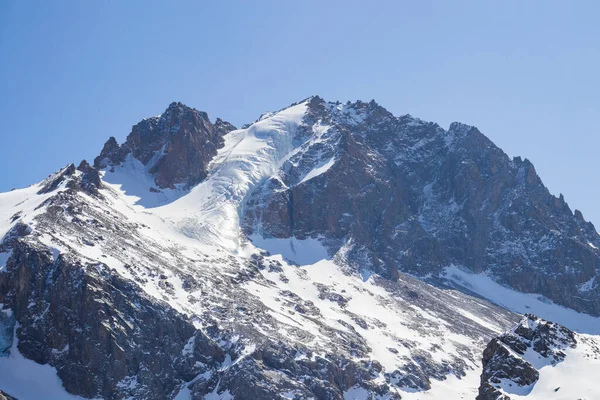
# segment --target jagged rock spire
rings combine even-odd
[[[95,159],[94,164],[96,168],[104,168],[121,164],[130,156],[141,162],[154,177],[156,185],[161,188],[173,188],[179,185],[188,187],[196,184],[205,178],[207,165],[224,143],[223,136],[236,128],[233,125],[220,119],[216,120],[215,124],[211,123],[206,113],[189,107],[179,102],[172,102],[162,115],[156,117],[145,119],[133,126],[132,130],[123,144],[119,145],[114,137],[109,138],[99,156]]]

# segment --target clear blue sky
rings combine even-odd
[[[407,113],[448,126],[454,120],[476,125],[511,156],[528,156],[553,194],[563,193],[573,209],[578,208],[600,228],[600,188],[598,175],[600,88],[600,3],[596,1],[390,1],[386,2],[348,1],[48,1],[0,0],[0,191],[35,183],[69,162],[95,158],[109,135],[123,141],[133,124],[142,118],[159,114],[171,101],[180,101],[238,125],[255,120],[263,111],[277,109],[316,93],[328,100],[375,100],[397,115]]]

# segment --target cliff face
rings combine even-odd
[[[585,221],[579,211],[572,212],[562,197],[551,196],[529,161],[518,158],[511,159],[474,127],[453,123],[447,131],[437,125],[406,116],[397,118],[375,103],[328,103],[314,97],[309,104],[304,126],[298,132],[299,149],[283,165],[277,174],[255,190],[246,209],[247,231],[277,238],[326,237],[334,254],[344,243],[352,242],[356,253],[355,260],[370,260],[358,266],[394,278],[399,270],[422,276],[435,275],[451,264],[463,266],[475,273],[488,272],[499,282],[522,292],[541,294],[555,302],[577,310],[600,316],[600,286],[596,282],[600,261],[600,237],[591,223]]]
[[[161,116],[145,119],[133,127],[124,144],[118,145],[115,138],[111,137],[106,143],[100,154],[94,161],[94,166],[99,169],[118,165],[124,162],[127,157],[131,156],[140,162],[154,178],[156,185],[160,188],[174,188],[178,186],[188,188],[200,182],[206,177],[208,164],[224,144],[223,135],[235,129],[232,125],[218,118],[213,125],[209,119],[207,114],[188,107],[180,103],[172,103]]]

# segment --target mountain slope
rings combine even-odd
[[[523,162],[509,159],[493,146],[481,157],[481,146],[491,146],[478,131],[456,124],[448,131],[408,116],[396,118],[375,103],[327,103],[315,96],[284,109],[239,130],[218,119],[213,125],[205,114],[174,102],[163,114],[136,125],[124,145],[111,138],[93,165],[69,166],[35,186],[0,195],[1,241],[0,302],[8,313],[2,324],[8,349],[18,337],[18,352],[27,358],[53,366],[67,391],[83,397],[161,399],[165,398],[308,399],[474,398],[479,390],[482,351],[491,338],[510,328],[519,318],[517,314],[482,298],[493,294],[457,284],[453,263],[476,272],[489,271],[491,277],[516,289],[543,294],[561,304],[594,313],[597,299],[591,269],[597,261],[598,236],[590,225],[558,203],[541,187],[530,188],[519,180]],[[489,226],[473,228],[471,206],[496,199],[482,214],[504,222],[506,201],[527,197],[524,207],[542,207],[543,214],[515,223],[528,229],[505,236],[535,253],[542,233],[558,229],[551,250],[571,265],[569,285],[560,292],[540,283],[524,288],[513,283],[514,253],[491,265],[476,251],[475,237],[500,234]],[[481,174],[479,188],[443,174],[465,160],[481,164],[476,169],[505,172]],[[552,268],[532,267],[533,254],[522,267],[550,281],[557,278]],[[569,297],[583,279],[593,280],[582,293],[590,305]],[[567,309],[570,322],[600,321],[593,317]],[[562,308],[546,301],[548,314]],[[9,395],[26,398],[26,391]]]

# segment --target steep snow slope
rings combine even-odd
[[[386,373],[392,373],[418,349],[426,354],[433,348],[439,348],[427,363],[455,363],[470,346],[481,346],[487,330],[497,334],[511,323],[504,315],[499,322],[487,316],[488,306],[479,306],[474,300],[458,300],[462,304],[449,312],[459,315],[483,331],[471,338],[461,329],[455,333],[454,321],[439,322],[449,317],[437,315],[444,307],[417,306],[419,293],[425,288],[417,287],[409,296],[416,296],[412,305],[402,302],[391,308],[398,300],[385,289],[377,288],[386,281],[380,280],[376,284],[344,269],[331,261],[331,257],[318,239],[266,239],[259,235],[252,236],[254,246],[243,238],[240,221],[247,194],[260,182],[275,176],[282,164],[305,148],[318,142],[327,131],[326,127],[316,123],[316,134],[302,141],[295,132],[305,116],[306,101],[262,119],[248,128],[231,132],[225,138],[225,145],[211,163],[207,179],[173,202],[153,208],[142,208],[138,198],[121,191],[116,176],[143,174],[138,182],[150,182],[145,171],[139,168],[128,168],[126,163],[117,173],[105,172],[112,183],[105,186],[121,194],[114,195],[115,207],[125,214],[127,220],[141,222],[150,228],[143,235],[159,232],[161,237],[145,237],[144,242],[167,240],[172,243],[185,244],[180,251],[189,256],[210,253],[210,249],[219,248],[236,255],[238,263],[264,248],[273,254],[282,254],[285,258],[274,256],[266,259],[281,266],[263,274],[270,284],[257,280],[250,281],[242,287],[259,300],[281,326],[278,330],[286,340],[292,339],[286,331],[305,330],[318,346],[330,346],[331,338],[323,335],[323,323],[330,329],[357,333],[371,350],[371,357],[381,363]],[[175,289],[175,295],[162,297],[177,309],[195,316],[206,312],[199,303],[191,304],[186,300],[187,293],[176,279],[168,279]],[[324,317],[318,324],[303,313],[295,314],[299,304],[308,304]],[[474,357],[472,362],[459,367],[455,374],[478,376],[478,366]],[[330,160],[305,174],[300,183],[323,173],[334,162]],[[230,265],[212,258],[212,268],[221,272],[232,271]],[[148,294],[160,297],[159,283],[144,287]],[[289,293],[294,302],[282,301],[282,293]],[[406,306],[419,317],[407,317]],[[429,328],[419,326],[422,319],[428,320]],[[163,274],[172,275],[174,269],[171,265]],[[455,301],[463,297],[456,293],[449,297]],[[292,261],[301,267],[289,266],[287,261]],[[411,384],[430,386],[417,380]],[[148,198],[158,194],[147,191]],[[338,264],[345,265],[339,255]],[[422,341],[416,331],[425,336]],[[124,177],[128,182],[136,178]]]
[[[564,361],[555,365],[545,365],[539,369],[540,375],[539,380],[528,394],[518,395],[510,395],[515,399],[524,398],[534,400],[552,400],[587,399],[591,400],[600,398],[600,391],[597,380],[600,373],[600,344],[597,336],[578,335],[579,345],[575,348],[566,348]]]
[[[103,181],[108,184],[112,184],[127,196],[129,204],[137,204],[146,208],[151,208],[160,206],[171,202],[186,194],[188,192],[182,188],[170,189],[163,189],[159,191],[150,191],[150,189],[155,187],[154,179],[149,172],[149,167],[145,166],[130,154],[125,159],[123,163],[110,169],[103,174]]]

